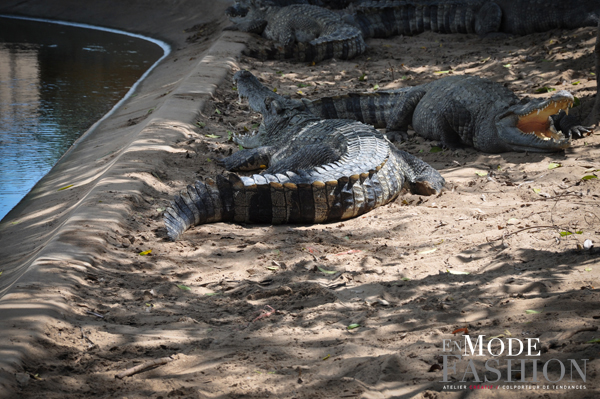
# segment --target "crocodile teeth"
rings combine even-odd
[[[533,135],[539,139],[537,140],[546,141],[547,141],[551,139],[551,138],[544,135],[541,136],[541,137],[534,132],[530,132],[529,134]]]
[[[541,111],[541,109],[538,109],[537,111],[537,115],[539,115]]]

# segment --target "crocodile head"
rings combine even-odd
[[[262,85],[254,75],[248,71],[242,69],[234,75],[233,80],[237,87],[240,103],[243,98],[247,98],[251,109],[262,114],[263,118],[258,130],[246,135],[234,135],[233,139],[236,143],[241,145],[246,148],[254,148],[271,144],[279,138],[278,133],[285,128],[304,121],[317,118],[305,111],[305,107],[303,102],[283,97]]]
[[[264,4],[258,0],[243,0],[239,1],[236,1],[233,6],[228,7],[225,12],[226,14],[234,25],[223,28],[226,30],[234,30],[252,33],[261,34],[267,25],[267,19],[273,8],[266,4]]]
[[[277,6],[273,1],[265,0],[235,0],[233,5],[229,7],[225,10],[225,14],[233,21],[236,22],[231,18],[242,18],[246,16],[249,12],[259,10],[263,10],[271,6]]]
[[[233,18],[242,18],[246,16],[249,11],[249,8],[246,2],[235,2],[233,6],[228,7],[225,11],[225,13],[230,19]]]
[[[558,92],[548,99],[534,99],[526,103],[514,105],[496,116],[495,123],[498,137],[510,151],[555,152],[569,147],[571,142],[568,132],[562,132],[557,130],[552,120],[552,116],[557,114],[562,110],[568,113],[568,109],[573,105],[574,99],[570,93],[564,90]]]

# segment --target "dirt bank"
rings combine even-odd
[[[217,223],[190,229],[178,243],[167,242],[160,215],[170,197],[198,177],[222,172],[214,161],[237,148],[227,140],[229,132],[250,130],[259,117],[237,103],[229,69],[248,68],[267,85],[297,98],[416,85],[451,74],[476,74],[504,84],[521,96],[549,96],[538,89],[570,89],[582,102],[573,112],[587,114],[595,91],[593,48],[596,29],[552,32],[502,40],[484,40],[472,35],[425,35],[370,41],[367,54],[351,61],[329,61],[316,65],[232,59],[246,36],[227,34],[208,56],[201,26],[187,32],[206,11],[192,2],[170,4],[158,18],[156,2],[129,2],[140,18],[125,17],[108,5],[83,15],[91,20],[80,20],[76,9],[52,7],[54,17],[100,24],[105,17],[123,30],[135,18],[132,29],[173,43],[175,52],[149,77],[133,100],[36,187],[33,197],[0,227],[0,258],[7,261],[0,288],[20,276],[11,272],[16,264],[29,267],[0,302],[2,385],[15,397],[78,398],[82,397],[291,398],[382,398],[547,397],[592,398],[600,395],[598,344],[589,342],[598,338],[600,266],[598,249],[579,249],[588,238],[598,246],[600,231],[598,179],[581,180],[600,171],[600,137],[596,134],[575,142],[566,152],[550,155],[518,153],[491,155],[468,149],[440,152],[434,144],[415,136],[399,146],[433,164],[449,182],[446,192],[434,198],[404,194],[395,202],[356,219],[329,225],[303,226],[258,226]],[[524,378],[532,379],[532,359],[539,359],[539,376],[544,362],[556,358],[568,366],[570,359],[587,364],[585,382],[575,373],[568,385],[580,388],[542,388],[549,382],[540,378],[537,389],[511,390],[520,384],[499,382],[491,389],[472,390],[474,374],[466,374],[464,389],[445,389],[440,365],[444,354],[443,340],[461,340],[452,331],[466,327],[471,334],[512,338],[541,338],[542,354],[528,359]],[[136,365],[173,355],[174,361],[120,380],[114,375]],[[548,364],[549,377],[558,382],[560,371],[558,360]],[[460,362],[452,382],[463,380],[467,363]],[[206,84],[221,79],[225,82],[210,97]],[[500,357],[501,382],[506,380],[506,357]],[[487,357],[474,363],[482,379]],[[56,189],[74,183],[72,190],[57,193]],[[221,9],[213,13],[222,27]],[[47,12],[42,1],[36,3],[41,13]]]

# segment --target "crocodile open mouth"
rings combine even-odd
[[[558,101],[551,101],[545,106],[537,109],[523,115],[518,115],[518,122],[516,126],[521,131],[526,134],[534,134],[539,138],[545,140],[553,139],[558,140],[565,138],[563,134],[558,132],[554,126],[550,117],[557,114],[563,109],[568,115],[568,110],[573,104],[573,100],[569,99],[562,99]]]

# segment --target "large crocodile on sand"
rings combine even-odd
[[[245,16],[249,10],[249,8],[256,5],[263,7],[268,6],[283,7],[296,4],[308,4],[331,9],[342,9],[346,8],[352,4],[360,2],[362,0],[235,0],[233,6],[228,7],[226,10],[226,15],[231,16]]]
[[[600,2],[596,0],[582,0],[575,2],[566,2],[562,0],[383,0],[352,0],[340,1],[296,0],[239,0],[226,11],[228,15],[246,23],[250,20],[245,14],[259,14],[268,9],[273,10],[299,3],[304,6],[290,9],[285,13],[297,15],[289,19],[292,23],[296,18],[301,18],[307,3],[315,5],[330,5],[339,7],[350,5],[344,12],[343,21],[360,29],[364,39],[374,37],[388,37],[398,35],[413,35],[428,31],[444,33],[475,33],[481,36],[489,36],[499,33],[523,35],[560,28],[573,29],[586,26],[597,26],[600,14]],[[273,33],[288,28],[285,23],[271,27]],[[276,21],[276,17],[270,17],[271,24]]]
[[[312,61],[317,62],[331,58],[350,59],[363,53],[366,48],[361,31],[356,27],[347,23],[336,13],[327,9],[312,5],[304,4],[298,4],[282,7],[260,4],[251,0],[247,8],[229,8],[228,13],[234,25],[224,28],[228,30],[236,30],[259,34],[275,43],[273,46],[258,50],[251,49],[245,53],[253,57],[263,59],[291,59],[308,62]]]
[[[363,31],[364,37],[387,37],[395,35],[412,35],[428,31],[444,33],[476,33],[481,36],[497,33],[524,35],[536,32],[542,32],[559,28],[573,29],[586,26],[597,26],[600,13],[600,2],[596,0],[582,0],[571,2],[560,0],[414,0],[373,0],[361,2],[354,8],[354,22]]]
[[[483,78],[467,75],[447,77],[423,85],[371,93],[355,93],[332,97],[325,97],[314,101],[303,100],[307,110],[321,118],[357,120],[405,137],[410,124],[417,134],[428,139],[441,141],[442,145],[449,148],[469,146],[488,153],[496,153],[510,151],[553,152],[562,150],[570,146],[572,137],[580,137],[589,130],[567,114],[574,101],[573,95],[566,91],[559,91],[548,99],[534,99],[524,102],[502,85]]]
[[[168,235],[174,241],[186,230],[195,225],[219,221],[274,224],[289,223],[324,223],[352,218],[394,200],[404,186],[416,193],[427,195],[439,193],[445,182],[438,172],[420,159],[397,149],[374,128],[355,121],[341,120],[323,120],[305,111],[302,101],[283,98],[265,87],[248,70],[235,73],[234,79],[240,98],[248,98],[250,107],[264,115],[258,133],[247,140],[242,136],[236,140],[248,149],[241,150],[221,161],[227,170],[251,170],[267,168],[260,173],[247,177],[232,174],[195,182],[178,194],[164,212],[164,220]]]

